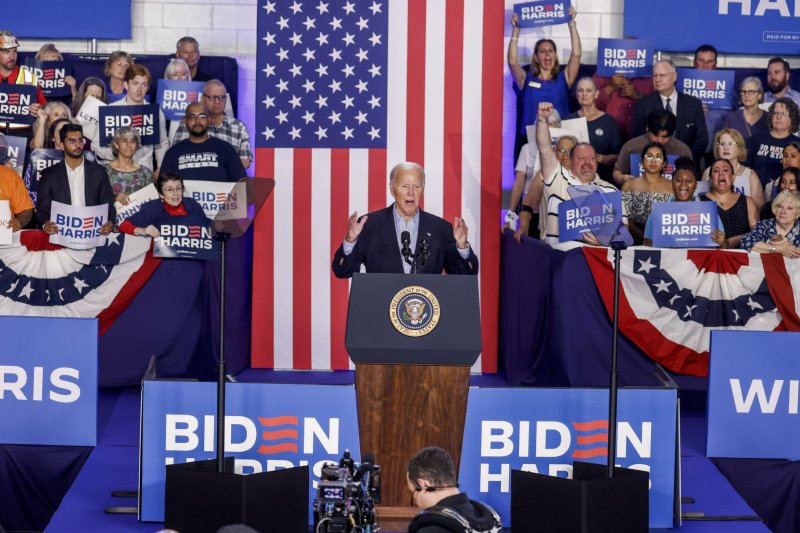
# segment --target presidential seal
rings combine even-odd
[[[438,300],[432,292],[420,286],[409,286],[398,291],[391,301],[389,311],[390,320],[397,331],[407,336],[418,337],[429,333],[437,326],[440,316],[440,308]]]

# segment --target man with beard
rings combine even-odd
[[[606,192],[613,192],[619,189],[602,180],[597,173],[597,162],[595,149],[588,143],[577,143],[570,152],[571,169],[566,169],[560,163],[551,143],[550,129],[547,120],[553,109],[552,103],[544,102],[539,104],[536,129],[536,138],[541,161],[541,171],[544,183],[544,197],[547,208],[545,227],[545,241],[552,246],[559,243],[559,207],[561,203],[570,199],[569,186],[594,185]],[[592,244],[599,244],[591,233],[586,233],[583,238]],[[627,217],[623,214],[623,221],[627,226]]]
[[[184,122],[189,134],[188,138],[172,146],[165,155],[161,167],[162,171],[178,174],[183,180],[201,180],[227,182],[235,182],[247,175],[236,150],[226,141],[209,136],[209,115],[204,103],[194,102],[187,107]]]
[[[39,184],[36,217],[44,232],[51,235],[58,231],[58,225],[50,219],[52,202],[56,201],[78,207],[103,205],[107,203],[109,210],[108,220],[101,226],[101,235],[107,235],[112,231],[115,219],[114,196],[108,176],[104,167],[96,163],[86,160],[83,155],[84,141],[82,126],[77,124],[67,124],[59,131],[60,139],[64,146],[64,160],[44,170]]]
[[[767,84],[769,91],[764,94],[764,102],[770,103],[781,97],[787,97],[791,99],[800,106],[800,93],[789,88],[790,70],[789,63],[780,57],[774,57],[768,61],[767,76]]]

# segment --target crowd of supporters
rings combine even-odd
[[[711,236],[723,248],[743,248],[758,252],[779,252],[791,257],[800,256],[800,232],[795,224],[800,214],[793,201],[788,201],[782,191],[796,192],[800,165],[800,107],[800,94],[789,87],[790,65],[781,57],[770,58],[766,66],[766,89],[759,77],[749,76],[739,83],[737,105],[733,110],[710,109],[696,97],[678,91],[676,65],[670,60],[654,61],[651,77],[630,78],[620,74],[609,77],[595,76],[576,79],[582,51],[576,11],[570,7],[569,33],[572,47],[566,67],[560,67],[555,43],[550,38],[536,41],[528,68],[521,65],[519,45],[520,31],[516,14],[511,17],[512,32],[507,53],[509,68],[519,94],[520,120],[515,147],[516,173],[505,223],[513,228],[518,224],[517,240],[524,234],[558,244],[558,206],[569,198],[568,185],[601,185],[604,190],[621,190],[624,218],[636,244],[649,243],[646,232],[654,202],[686,201],[685,192],[691,187],[693,201],[715,201],[722,231]],[[548,128],[560,125],[560,118],[586,118],[589,143],[581,143],[569,134],[553,140]],[[692,67],[703,70],[717,69],[718,52],[711,44],[696,48]],[[694,180],[690,187],[684,186],[679,195],[673,175],[681,169],[681,183]],[[580,107],[569,115],[570,90]],[[536,143],[529,142],[528,126],[536,125]],[[631,155],[639,156],[640,169],[631,169]]]
[[[177,41],[175,57],[171,58],[162,76],[137,63],[133,55],[121,50],[110,53],[103,68],[103,78],[90,76],[80,80],[68,74],[64,79],[70,94],[47,101],[41,87],[37,87],[37,100],[27,110],[35,119],[33,124],[0,123],[0,165],[0,200],[9,200],[12,216],[9,224],[15,231],[24,228],[43,227],[48,217],[34,216],[34,212],[49,209],[33,203],[43,200],[35,193],[36,189],[52,192],[54,183],[38,183],[29,191],[30,176],[37,173],[29,168],[31,152],[43,149],[59,150],[64,153],[66,196],[60,199],[76,205],[91,205],[96,192],[101,203],[116,201],[127,205],[129,195],[156,181],[163,161],[170,151],[180,154],[196,154],[213,149],[214,153],[204,157],[196,157],[192,165],[173,164],[169,170],[182,178],[233,181],[244,176],[252,160],[249,134],[246,125],[234,117],[227,90],[223,82],[198,69],[200,54],[198,40],[186,35]],[[83,135],[78,113],[90,96],[110,106],[149,104],[159,76],[169,80],[198,81],[205,82],[188,126],[185,119],[168,121],[159,110],[158,143],[144,145],[136,127],[121,126],[116,129],[109,146],[100,146],[98,141]],[[2,30],[0,34],[0,83],[39,86],[35,70],[18,62],[19,41],[12,31]],[[24,138],[28,146],[23,164],[8,157],[9,136]],[[38,61],[64,61],[64,57],[52,42],[41,47],[34,58]],[[80,151],[64,145],[74,137],[80,137]],[[103,176],[97,191],[90,191],[88,183],[94,183],[95,174]],[[203,166],[195,161],[209,159],[209,177],[205,177]],[[55,180],[54,173],[41,173],[41,179]],[[87,185],[84,195],[77,183]],[[61,133],[65,126],[69,126],[70,134]],[[107,190],[114,194],[109,198],[102,192]]]

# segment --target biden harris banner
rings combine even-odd
[[[225,455],[234,457],[236,473],[250,474],[298,466],[308,465],[312,473],[309,488],[309,502],[314,500],[322,466],[327,462],[338,462],[346,448],[358,459],[360,448],[354,386],[295,385],[240,383],[227,385],[226,400],[226,432]],[[167,381],[145,381],[143,386],[140,473],[140,520],[145,521],[164,521],[164,504],[165,465],[215,458],[215,430],[215,383]]]
[[[185,184],[184,196],[190,197],[199,203],[207,217],[211,219],[225,220],[242,219],[247,218],[247,200],[246,187],[236,183],[199,180],[187,180]]]
[[[38,89],[31,85],[7,84],[0,84],[0,123],[6,123],[32,125],[36,118],[35,116],[29,113],[29,106],[38,103]]]
[[[567,242],[583,238],[585,233],[590,232],[596,236],[603,233],[603,229],[607,227],[620,217],[622,212],[621,193],[617,192],[596,192],[580,198],[563,201],[559,206],[559,242]]]
[[[72,67],[63,61],[41,61],[31,60],[26,63],[28,67],[37,77],[37,82],[43,93],[46,98],[69,96],[71,95],[71,88],[66,82],[66,78],[73,75]]]
[[[571,477],[573,460],[605,464],[608,444],[608,392],[601,389],[470,388],[459,475],[461,486],[471,497],[489,504],[497,510],[507,527],[510,523],[510,490],[511,470],[515,469],[563,477]],[[675,389],[621,389],[619,393],[618,441],[616,455],[616,465],[650,472],[650,528],[672,527],[675,490],[676,427],[677,395]]]
[[[712,229],[718,229],[718,216],[716,203],[707,201],[692,201],[688,202],[659,202],[653,203],[651,216],[653,232],[652,236],[653,246],[664,248],[685,248],[718,247],[717,243],[712,240],[711,235]]]
[[[715,331],[711,333],[708,407],[707,456],[712,457],[800,459],[800,425],[797,420],[800,407],[800,359],[797,355],[797,347],[800,342],[800,333],[780,332]]]
[[[597,75],[608,77],[621,73],[627,77],[648,77],[652,75],[653,53],[653,42],[648,39],[615,39],[599,38],[598,42],[597,61]]]
[[[159,144],[160,140],[159,107],[155,104],[143,104],[141,105],[120,105],[100,106],[99,111],[99,141],[101,146],[108,147],[117,128],[124,126],[131,126],[140,134],[142,146]]]
[[[521,28],[531,28],[568,23],[571,19],[569,12],[571,4],[569,0],[561,1],[546,0],[544,1],[539,1],[520,3],[514,4],[514,11],[518,17],[518,23]]]
[[[706,70],[683,68],[678,68],[676,88],[685,94],[697,97],[708,109],[732,109],[734,105],[734,70]]]
[[[667,51],[688,52],[711,40],[720,53],[764,54],[771,55],[797,54],[800,35],[797,25],[798,10],[795,0],[672,0],[665,2],[658,0],[625,0],[624,11],[624,35],[645,35],[654,40],[656,48]]]
[[[0,331],[6,332],[0,345],[0,444],[92,446],[96,445],[98,321],[94,319],[26,317],[0,316]]]
[[[167,120],[179,120],[184,117],[186,108],[190,104],[198,101],[205,82],[196,82],[188,81],[159,79],[157,91],[156,100]]]

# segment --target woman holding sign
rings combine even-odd
[[[183,217],[182,223],[189,225],[209,226],[211,221],[205,214],[202,208],[195,200],[183,196],[184,190],[183,181],[178,175],[164,172],[157,179],[155,185],[160,197],[158,200],[152,200],[143,204],[140,210],[122,223],[118,228],[120,232],[138,236],[147,236],[158,239],[160,233],[157,227],[161,222],[170,223],[170,218],[178,216]]]
[[[187,81],[191,81],[191,73],[188,65],[184,59],[180,58],[172,58],[165,69],[163,78],[167,80]],[[178,120],[166,120],[166,128],[170,145],[174,144],[175,135],[182,121]]]
[[[111,142],[111,149],[115,157],[106,167],[116,201],[123,205],[127,205],[129,201],[128,195],[146,186],[151,182],[152,172],[146,167],[135,161],[133,157],[141,145],[140,137],[136,129],[129,126],[123,126],[116,130]]]
[[[671,182],[673,193],[672,201],[679,202],[687,202],[694,201],[695,193],[697,188],[698,180],[694,163],[691,158],[681,157],[675,161],[675,168]],[[718,244],[721,249],[727,248],[727,243],[724,232],[724,226],[718,216],[717,221],[717,225],[719,229],[712,228],[711,239]],[[647,246],[652,246],[653,235],[652,216],[647,219],[645,228],[643,244]]]
[[[622,200],[628,216],[628,227],[636,244],[641,244],[643,239],[645,225],[650,215],[654,202],[665,202],[671,200],[673,191],[671,181],[663,176],[663,171],[667,163],[666,148],[662,144],[655,142],[646,144],[641,154],[642,176],[626,181],[622,186]]]
[[[781,253],[784,257],[793,258],[800,257],[800,225],[796,224],[800,216],[800,196],[791,191],[785,190],[778,194],[772,204],[772,208],[775,218],[758,222],[754,229],[742,238],[741,247],[749,251],[759,253]]]
[[[730,249],[739,247],[742,237],[754,228],[758,220],[758,210],[753,199],[737,192],[733,189],[734,179],[734,167],[728,159],[718,159],[711,165],[710,176],[710,193],[700,195],[700,200],[712,200],[717,203],[718,213],[728,235],[727,242]]]
[[[522,103],[523,107],[520,134],[526,136],[526,126],[535,124],[539,102],[551,102],[562,117],[568,116],[568,93],[575,80],[579,70],[582,48],[575,21],[577,13],[573,5],[569,7],[569,14],[572,19],[568,23],[572,49],[570,57],[565,69],[560,68],[555,42],[550,39],[541,39],[536,42],[529,72],[520,65],[518,54],[518,44],[520,29],[517,13],[513,14],[511,19],[512,31],[507,54],[507,60],[516,85],[522,93]]]

